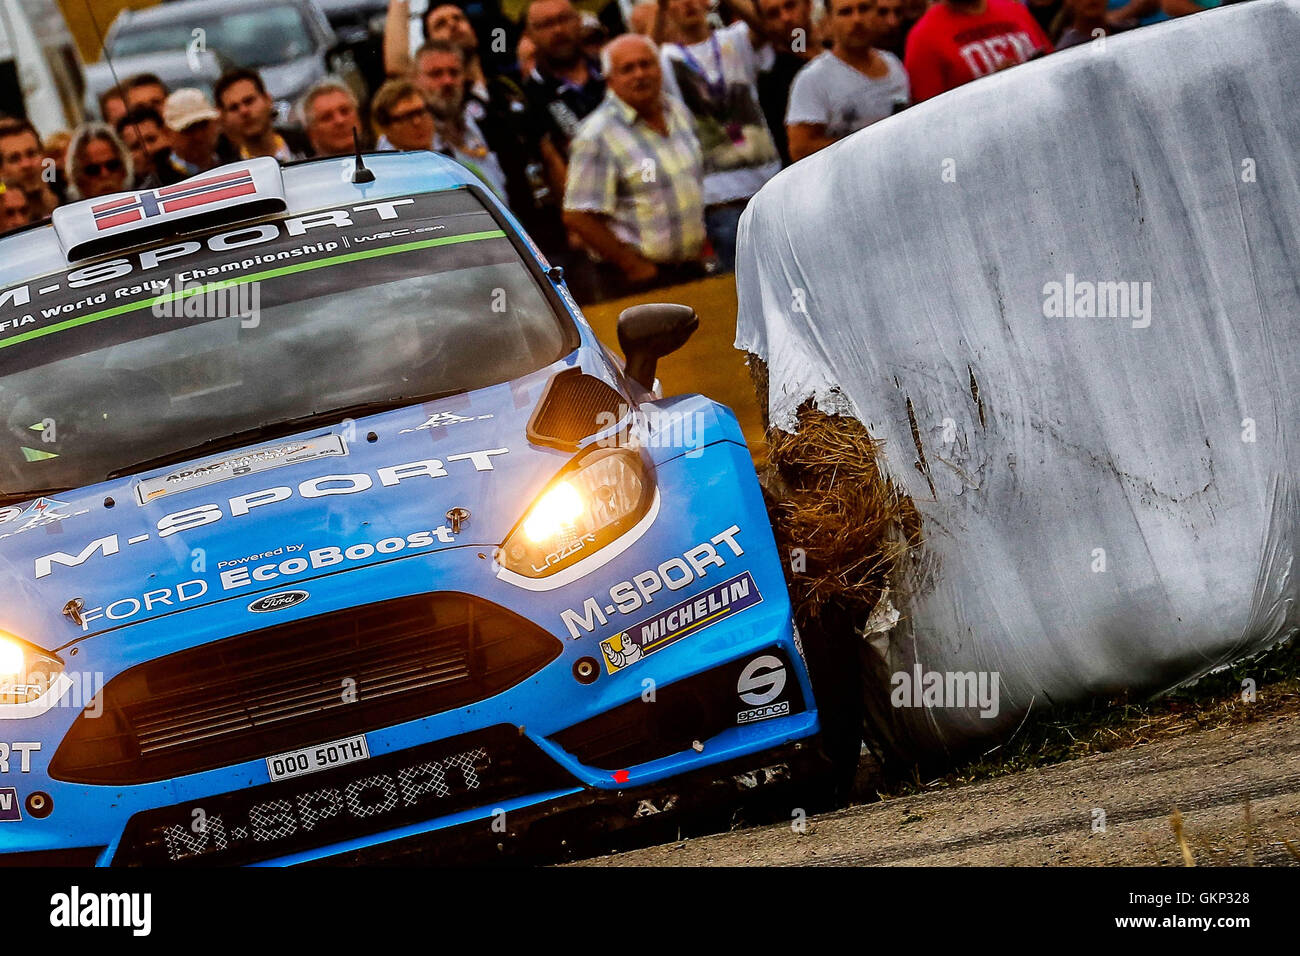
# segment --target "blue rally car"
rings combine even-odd
[[[412,857],[464,834],[487,834],[495,846],[530,821],[580,805],[646,814],[694,781],[753,779],[806,758],[820,723],[759,485],[734,414],[697,395],[655,399],[655,360],[683,343],[697,322],[685,306],[640,305],[619,320],[626,370],[597,340],[562,282],[504,209],[462,167],[433,154],[391,154],[280,167],[270,158],[235,164],[172,187],[78,203],[0,242],[0,862],[114,865],[244,864]]]

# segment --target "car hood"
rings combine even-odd
[[[526,427],[552,375],[567,366],[561,363],[516,381],[217,454],[27,504],[0,524],[0,574],[5,600],[0,603],[0,628],[47,649],[56,649],[80,638],[237,595],[250,598],[290,589],[317,576],[456,547],[495,548],[550,479],[573,453],[528,443]],[[287,572],[266,583],[252,578],[259,567],[293,561]],[[603,361],[591,373],[618,389],[617,381]],[[63,611],[71,601],[80,602],[82,624]],[[467,514],[455,531],[449,513],[457,508]]]

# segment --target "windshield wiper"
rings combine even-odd
[[[66,487],[44,489],[27,490],[16,492],[0,492],[0,507],[21,503],[43,497],[54,497],[73,489]]]
[[[336,425],[349,418],[370,415],[434,401],[464,392],[465,388],[415,397],[360,403],[294,418],[279,420],[243,430],[112,470],[106,476],[107,481],[144,471],[198,458],[300,431],[322,422]]]

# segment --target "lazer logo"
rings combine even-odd
[[[326,475],[304,481],[295,488],[286,485],[273,487],[230,498],[225,509],[215,502],[166,515],[156,523],[157,537],[164,538],[212,524],[227,517],[240,518],[250,515],[254,509],[276,504],[294,497],[310,499],[367,492],[375,486],[375,479],[368,473]],[[35,578],[39,580],[53,573],[54,566],[75,567],[82,565],[97,553],[105,557],[120,553],[122,549],[121,535],[115,533],[90,542],[78,553],[55,552],[35,559]],[[443,459],[426,459],[377,469],[375,475],[382,487],[392,487],[411,479],[448,477]],[[469,461],[477,472],[494,470],[492,458],[509,453],[506,447],[447,456],[445,463]],[[148,532],[126,538],[128,546],[148,540],[152,535]]]
[[[671,558],[653,569],[636,574],[629,580],[618,582],[609,589],[608,604],[595,597],[587,598],[579,612],[569,608],[561,612],[561,619],[571,638],[579,638],[582,630],[590,634],[599,627],[608,625],[610,615],[631,613],[653,602],[653,595],[661,590],[677,591],[704,577],[709,566],[724,567],[728,555],[737,558],[745,553],[737,541],[740,529],[734,525],[687,551],[682,556]]]
[[[596,536],[593,532],[575,537],[561,546],[558,550],[547,555],[540,567],[535,562],[531,566],[533,571],[540,573],[545,572],[548,568],[561,562],[573,554],[585,549],[588,545],[596,543]]]

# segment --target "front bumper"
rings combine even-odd
[[[718,507],[666,511],[634,546],[583,579],[550,592],[527,592],[496,578],[483,548],[459,547],[305,581],[312,602],[283,613],[289,621],[436,591],[472,594],[537,624],[560,643],[558,656],[522,681],[483,700],[365,731],[369,760],[272,783],[265,756],[155,780],[107,785],[57,779],[50,766],[81,709],[61,705],[28,720],[0,722],[10,739],[40,742],[27,771],[0,775],[0,792],[10,786],[20,807],[37,792],[53,805],[47,816],[0,823],[0,861],[33,862],[32,853],[82,850],[99,865],[198,863],[297,864],[443,841],[439,835],[517,827],[519,819],[575,804],[597,809],[698,772],[706,776],[725,765],[765,766],[764,755],[810,739],[819,731],[818,717],[761,496],[743,446],[720,441],[688,467],[661,467],[658,478],[665,501],[710,500]],[[606,663],[604,644],[661,612],[694,601],[710,612],[707,595],[740,576],[754,589],[736,614],[710,615],[710,621],[618,668]],[[72,660],[80,674],[100,674],[105,685],[141,664],[178,652],[177,622],[170,615],[83,641]],[[680,570],[684,553],[728,530],[742,551],[718,549],[725,561],[643,607],[620,614],[605,598],[624,584],[669,565]],[[203,647],[248,628],[246,606],[254,592],[183,613],[183,648]],[[576,665],[585,660],[602,663],[594,683],[578,679]],[[585,615],[591,629],[574,622],[593,594],[602,613]],[[333,732],[303,745],[345,736]]]
[[[765,798],[775,799],[796,794],[800,782],[825,769],[826,761],[815,741],[801,740],[763,752],[704,767],[657,783],[623,790],[587,789],[557,795],[511,811],[449,827],[422,832],[307,861],[302,865],[432,865],[503,860],[514,862],[550,862],[626,848],[657,834],[667,841],[681,834],[681,827],[720,807],[730,812],[741,799],[749,803]]]
[[[432,740],[418,726],[434,718],[367,734],[372,759],[276,783],[267,783],[265,761],[127,789],[71,784],[31,776],[53,801],[56,811],[44,820],[26,819],[19,827],[27,834],[63,837],[59,842],[7,844],[0,865],[79,860],[103,865],[242,864],[290,865],[339,858],[360,862],[451,859],[448,855],[511,842],[541,821],[552,830],[563,813],[569,827],[620,828],[669,798],[697,804],[726,786],[732,776],[786,762],[796,753],[802,761],[816,759],[817,716],[798,692],[788,696],[794,712],[710,734],[704,729],[686,749],[619,770],[586,766],[556,741],[566,735],[536,736],[523,725],[496,724],[468,734]],[[776,643],[696,676],[658,687],[656,701],[633,701],[577,725],[626,726],[625,709],[642,706],[648,715],[670,710],[678,741],[689,735],[693,717],[708,728],[710,699],[700,700],[698,690],[734,678],[739,666],[756,657],[775,658],[794,671],[802,667],[797,654]],[[94,807],[87,822],[63,832],[48,826],[72,806]],[[671,732],[641,741],[667,750],[677,745]],[[93,832],[113,835],[97,852],[83,849]],[[409,745],[383,752],[385,742],[397,740]],[[577,846],[576,831],[568,830],[568,843]],[[590,732],[575,747],[590,746]]]

